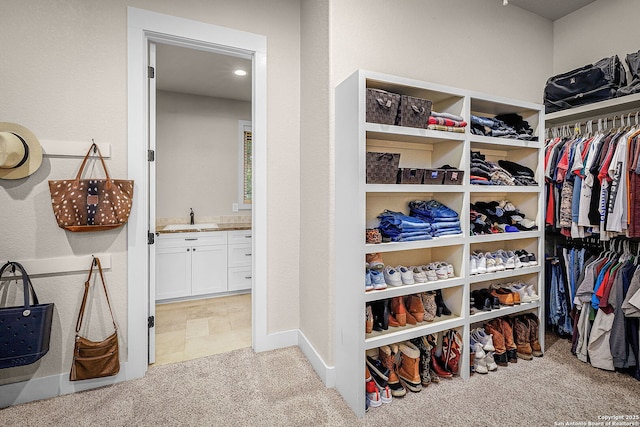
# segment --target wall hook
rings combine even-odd
[[[96,154],[97,150],[97,145],[96,145],[93,137],[92,140],[93,153]]]

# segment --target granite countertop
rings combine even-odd
[[[199,232],[207,232],[228,231],[247,230],[251,230],[252,228],[250,224],[236,223],[220,223],[217,228],[208,228],[193,230],[184,229],[182,230],[164,230],[165,226],[159,226],[155,229],[157,233],[170,234],[176,233]]]

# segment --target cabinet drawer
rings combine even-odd
[[[228,266],[231,267],[252,266],[252,244],[237,244],[235,245],[228,245]]]
[[[252,235],[252,230],[238,230],[234,231],[228,231],[228,244],[240,244],[251,243]]]
[[[228,269],[228,290],[231,291],[240,290],[251,289],[252,285],[252,269],[245,267],[234,267]]]
[[[227,243],[227,232],[222,231],[220,232],[202,232],[176,233],[171,235],[161,234],[158,238],[157,243],[159,248],[162,247],[166,248],[171,247],[193,246],[208,245],[223,245]]]

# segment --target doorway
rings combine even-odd
[[[252,294],[252,346],[255,351],[262,351],[281,346],[276,336],[273,340],[267,333],[267,275],[266,190],[267,186],[266,161],[266,37],[245,32],[129,7],[128,12],[128,142],[128,176],[136,182],[132,212],[128,225],[128,294],[127,378],[143,377],[148,367],[150,337],[155,335],[155,325],[150,315],[155,309],[154,291],[150,288],[155,270],[152,253],[155,249],[149,243],[155,234],[155,224],[150,221],[149,191],[148,187],[150,163],[148,142],[150,138],[148,72],[150,43],[161,43],[213,52],[222,52],[252,57],[253,192],[252,211],[252,245],[254,256],[252,262],[253,289]]]
[[[251,346],[251,290],[252,286],[251,213],[252,59],[244,54],[208,51],[161,43],[150,43],[149,50],[154,79],[149,79],[150,113],[150,143],[155,155],[149,176],[150,222],[156,225],[155,259],[156,264],[155,349],[150,335],[149,362],[157,365],[182,361]],[[213,231],[203,232],[163,232],[166,227],[189,225],[191,221]],[[212,245],[199,244],[206,239],[216,239],[227,243]]]

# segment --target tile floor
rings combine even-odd
[[[203,357],[214,354],[224,353],[237,349],[251,346],[251,293],[224,297],[194,300],[163,304],[157,304],[156,309],[156,359],[155,366]]]

